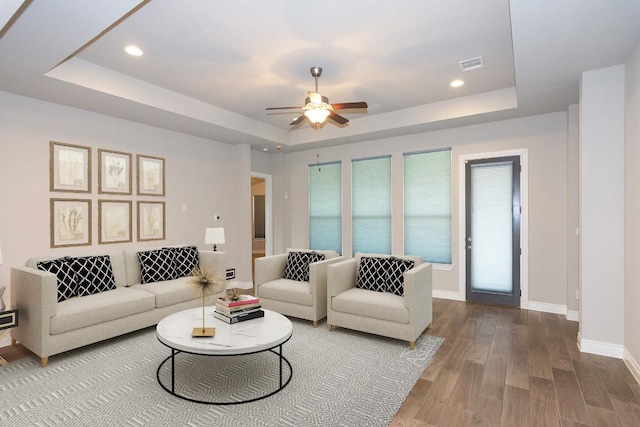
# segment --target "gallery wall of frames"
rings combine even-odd
[[[133,241],[134,231],[138,241],[164,240],[166,236],[165,191],[165,159],[161,157],[101,149],[97,150],[97,162],[94,162],[92,147],[50,141],[50,192],[54,193],[50,199],[50,216],[51,248],[92,245],[92,229],[93,211],[97,208],[97,244],[125,243]],[[92,164],[97,164],[97,192],[99,199],[86,198],[94,192]],[[136,190],[134,194],[134,177]]]

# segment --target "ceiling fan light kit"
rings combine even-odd
[[[317,108],[313,108],[305,110],[304,114],[312,123],[317,124],[323,123],[330,114],[329,110]]]
[[[328,98],[321,95],[318,91],[318,79],[322,73],[322,67],[312,67],[310,71],[315,80],[315,92],[309,91],[303,107],[270,107],[265,110],[300,109],[304,111],[302,115],[298,117],[289,124],[293,126],[300,124],[307,117],[312,124],[318,125],[324,122],[328,117],[339,124],[346,124],[349,120],[335,113],[334,110],[339,109],[346,109],[355,108],[364,109],[368,108],[367,102],[355,102],[335,104],[330,104]]]

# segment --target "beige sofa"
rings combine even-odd
[[[415,349],[415,341],[432,323],[432,266],[428,263],[423,263],[421,257],[409,256],[398,256],[394,258],[414,261],[415,267],[403,273],[404,283],[404,295],[400,296],[389,292],[380,292],[356,287],[356,282],[362,257],[372,257],[389,258],[389,255],[357,253],[354,258],[327,266],[327,323],[329,331],[336,326],[408,341],[411,349]]]
[[[317,327],[318,321],[326,317],[327,292],[326,287],[326,272],[327,266],[344,259],[334,251],[319,250],[315,252],[325,255],[325,260],[311,263],[309,267],[309,281],[303,281],[290,280],[283,278],[289,252],[311,252],[307,249],[294,249],[288,248],[286,253],[259,258],[255,259],[255,276],[256,294],[259,298],[263,307],[285,315],[313,321],[313,326]]]
[[[75,297],[58,302],[57,279],[55,274],[37,269],[37,262],[52,260],[59,257],[45,257],[28,259],[25,267],[15,267],[11,269],[11,298],[12,306],[19,309],[19,326],[11,330],[12,343],[19,342],[40,357],[42,368],[47,365],[49,356],[154,325],[167,315],[190,308],[201,306],[202,302],[199,296],[186,282],[186,277],[158,282],[141,284],[141,268],[137,252],[160,248],[120,250],[109,255],[115,279],[115,289],[80,297]],[[224,277],[225,267],[225,253],[199,250],[198,255],[200,265],[208,267]]]

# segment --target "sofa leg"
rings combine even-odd
[[[332,326],[331,324],[327,324],[328,331],[332,331]]]
[[[410,349],[411,350],[415,350],[415,341],[409,341]]]
[[[315,320],[313,322],[313,327],[316,328],[317,328],[318,324],[318,322],[319,321]]]
[[[41,360],[41,366],[42,368],[46,368],[48,363],[48,357],[42,357]]]

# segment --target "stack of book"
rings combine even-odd
[[[264,317],[264,311],[262,310],[259,298],[249,295],[240,295],[237,300],[226,298],[218,298],[216,302],[216,309],[214,313],[214,317],[227,323],[232,324],[248,320]]]

